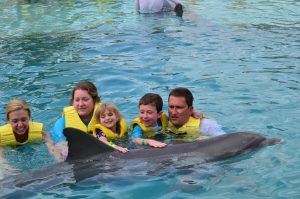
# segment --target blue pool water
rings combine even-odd
[[[173,13],[146,15],[140,15],[136,12],[134,1],[114,0],[21,0],[0,0],[0,97],[0,119],[1,125],[5,123],[5,107],[10,98],[23,98],[29,102],[33,111],[33,120],[45,123],[46,131],[50,130],[55,121],[60,115],[63,107],[68,105],[71,91],[76,81],[89,80],[96,84],[104,102],[114,102],[128,122],[138,115],[137,102],[144,93],[153,92],[161,94],[166,105],[169,91],[174,87],[183,86],[190,88],[195,96],[195,108],[215,118],[227,132],[243,130],[255,131],[269,137],[280,137],[286,140],[284,144],[264,148],[258,151],[225,161],[212,163],[202,164],[195,160],[162,165],[158,168],[149,168],[141,163],[132,165],[134,172],[129,168],[113,173],[106,173],[76,184],[67,171],[63,178],[53,177],[52,181],[58,181],[55,186],[37,187],[38,182],[33,182],[34,189],[26,196],[36,198],[198,198],[300,198],[300,166],[299,143],[300,113],[300,2],[291,0],[287,1],[237,0],[226,1],[214,0],[183,0],[186,6],[186,11],[182,19],[177,17]],[[5,155],[12,166],[18,170],[1,165],[1,175],[10,180],[17,174],[56,164],[43,145],[33,145],[19,149],[6,149]],[[12,196],[13,191],[9,189],[1,189],[1,196]]]

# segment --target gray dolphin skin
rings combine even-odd
[[[66,161],[74,165],[73,170],[74,178],[78,181],[91,177],[103,172],[101,164],[116,165],[127,165],[131,162],[148,162],[152,164],[155,162],[159,164],[165,160],[171,162],[175,162],[179,159],[187,162],[196,160],[197,163],[201,163],[222,160],[236,156],[243,153],[249,152],[261,147],[276,144],[282,142],[282,139],[274,138],[269,139],[263,136],[253,132],[240,132],[230,133],[193,142],[186,143],[170,144],[163,148],[134,149],[126,153],[121,153],[115,150],[111,147],[101,142],[89,134],[73,128],[65,128],[64,133],[68,142],[69,152]],[[111,172],[119,168],[110,169]]]
[[[68,141],[69,151],[67,161],[72,162],[77,160],[81,160],[86,158],[99,160],[108,158],[129,160],[132,159],[150,159],[161,158],[170,156],[187,155],[190,153],[197,153],[197,157],[201,157],[204,162],[221,160],[235,156],[245,152],[253,150],[260,147],[276,144],[282,142],[282,139],[274,138],[269,139],[263,136],[253,132],[240,132],[230,133],[222,135],[189,143],[171,144],[164,148],[135,149],[123,154],[114,150],[113,148],[99,141],[92,136],[79,130],[71,128],[67,128],[63,131]]]
[[[230,133],[220,136],[205,139],[189,143],[168,144],[167,147],[160,149],[155,148],[139,149],[133,149],[126,153],[121,153],[106,145],[87,133],[71,128],[67,128],[63,131],[68,141],[69,149],[69,153],[66,161],[43,168],[34,170],[29,173],[25,173],[0,180],[0,188],[2,191],[0,197],[11,198],[19,198],[35,196],[40,192],[57,187],[71,185],[82,181],[96,178],[99,181],[108,181],[107,177],[113,175],[115,180],[119,177],[125,177],[129,179],[133,179],[141,177],[141,173],[146,176],[153,175],[157,175],[161,172],[179,169],[186,164],[193,167],[208,162],[222,160],[236,156],[243,153],[253,151],[261,147],[276,144],[282,142],[282,139],[273,138],[269,139],[263,136],[253,132],[240,132]]]

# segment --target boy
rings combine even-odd
[[[139,104],[139,117],[134,119],[131,123],[130,128],[132,133],[131,137],[134,142],[141,145],[147,145],[158,148],[163,148],[168,144],[161,142],[152,139],[156,136],[161,134],[161,130],[163,131],[167,129],[168,120],[167,116],[162,112],[163,102],[162,98],[157,94],[151,93],[147,93],[140,99]]]

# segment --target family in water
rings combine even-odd
[[[68,127],[76,128],[92,135],[100,141],[108,145],[118,151],[125,153],[129,151],[126,145],[130,142],[135,143],[137,146],[142,145],[159,148],[163,148],[167,146],[166,140],[181,141],[194,141],[213,136],[225,134],[220,125],[214,120],[199,112],[195,112],[193,106],[194,99],[192,93],[187,88],[181,87],[175,88],[169,93],[168,100],[168,114],[163,112],[163,100],[160,95],[153,93],[148,93],[141,97],[138,104],[139,112],[136,117],[128,126],[120,111],[113,103],[102,103],[96,87],[92,82],[87,81],[83,81],[76,84],[71,95],[70,106],[63,108],[62,115],[55,123],[50,133],[44,132],[42,123],[34,122],[30,121],[31,115],[31,111],[27,103],[22,100],[12,100],[8,103],[6,111],[7,123],[0,127],[0,156],[3,160],[2,146],[11,145],[21,145],[32,142],[44,140],[50,153],[59,161],[64,161],[68,154],[68,144],[62,130]]]
[[[44,131],[42,123],[31,121],[31,111],[29,106],[24,100],[18,99],[11,100],[8,104],[6,110],[6,114],[7,124],[0,126],[0,160],[3,160],[3,146],[12,145],[21,145],[33,142],[44,141],[47,146],[49,151],[57,160],[62,161],[67,157],[68,151],[68,146],[63,133],[64,128],[71,127],[78,129],[91,134],[106,144],[123,153],[128,152],[127,146],[122,146],[122,140],[130,140],[139,145],[147,145],[154,147],[162,148],[168,145],[161,138],[172,137],[187,137],[200,139],[206,136],[212,136],[224,134],[223,130],[214,120],[207,118],[202,114],[193,111],[193,95],[187,88],[176,88],[171,91],[168,100],[168,115],[162,112],[163,101],[158,94],[150,93],[145,94],[139,101],[139,116],[132,121],[128,133],[128,125],[115,105],[111,103],[101,103],[96,86],[90,82],[86,81],[84,82],[79,82],[74,88],[72,93],[70,106],[63,108],[62,117],[56,121],[50,134]],[[178,0],[136,0],[136,6],[139,13],[148,13],[175,12],[177,16],[182,17],[183,13],[183,4]]]

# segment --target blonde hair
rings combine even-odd
[[[12,101],[11,99],[7,106],[6,111],[6,118],[8,122],[9,118],[9,114],[12,112],[20,110],[24,110],[28,112],[29,118],[31,117],[31,111],[28,104],[23,100],[19,99],[13,99]]]
[[[101,104],[96,110],[95,115],[95,119],[96,123],[97,123],[101,124],[100,119],[103,114],[104,116],[105,111],[111,112],[115,114],[117,119],[116,128],[116,133],[120,134],[121,129],[121,125],[120,123],[122,116],[120,112],[117,108],[113,103],[101,103]]]

